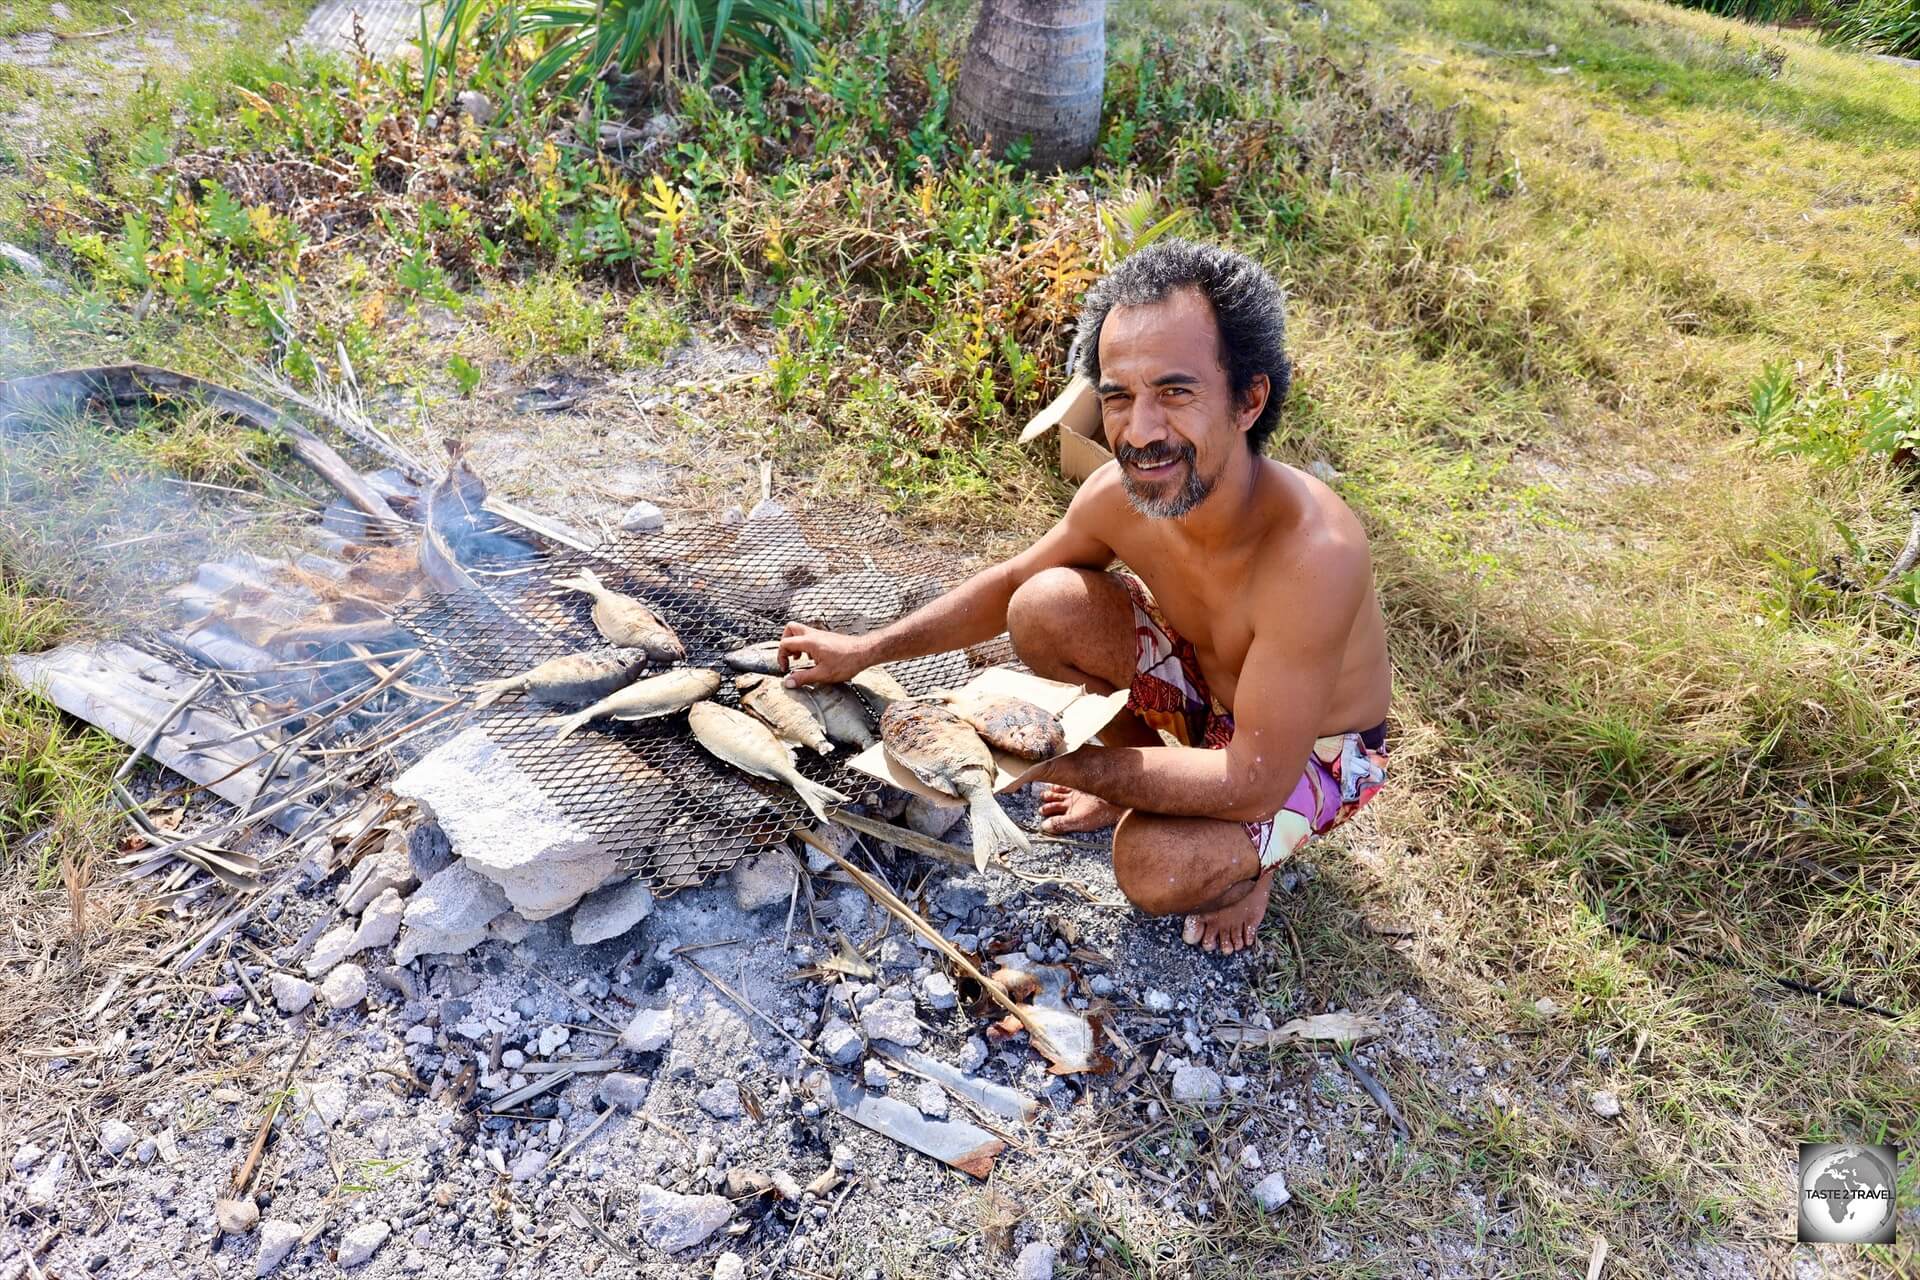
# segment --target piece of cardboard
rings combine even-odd
[[[1050,430],[1058,429],[1061,471],[1064,477],[1075,483],[1082,482],[1113,456],[1107,446],[1098,396],[1092,384],[1084,377],[1075,375],[1054,399],[1028,422],[1020,437],[1021,443],[1031,441]]]
[[[1000,667],[982,670],[955,692],[1003,695],[1026,699],[1057,715],[1061,723],[1068,751],[1076,750],[1098,734],[1126,704],[1128,691],[1123,689],[1107,695],[1089,694],[1079,687]],[[938,804],[956,805],[963,802],[927,786],[887,755],[883,746],[876,745],[864,750],[847,762],[855,769]],[[1011,789],[1021,773],[1032,768],[1032,762],[995,750],[995,791]]]

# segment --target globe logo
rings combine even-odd
[[[1799,1241],[1823,1243],[1892,1243],[1894,1238],[1897,1149],[1886,1145],[1802,1144],[1800,1148]]]

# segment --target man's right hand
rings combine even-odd
[[[867,637],[846,635],[791,622],[785,625],[779,645],[780,662],[786,671],[785,682],[789,687],[818,683],[841,683],[872,665]],[[803,653],[812,658],[813,666],[792,666],[795,656]]]

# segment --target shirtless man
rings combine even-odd
[[[1096,386],[1114,459],[1085,482],[1062,520],[1034,545],[877,633],[850,637],[790,623],[780,644],[783,659],[805,651],[817,665],[789,674],[788,683],[838,682],[866,667],[982,642],[1007,629],[1019,656],[1036,674],[1106,692],[1129,687],[1128,705],[1091,746],[1033,767],[1027,780],[1043,783],[1041,829],[1054,833],[1115,826],[1112,861],[1119,888],[1147,914],[1183,914],[1186,941],[1228,954],[1252,943],[1266,910],[1272,873],[1306,840],[1346,819],[1383,784],[1390,679],[1382,613],[1373,588],[1368,540],[1351,510],[1320,480],[1260,455],[1288,388],[1283,292],[1257,263],[1218,248],[1163,240],[1127,258],[1089,293],[1081,318],[1082,371]]]

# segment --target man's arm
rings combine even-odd
[[[1097,487],[1090,481],[1075,497],[1064,517],[1032,546],[1008,560],[977,573],[952,590],[883,629],[863,636],[848,636],[794,623],[786,624],[779,649],[784,662],[803,651],[815,660],[814,666],[789,671],[788,684],[841,682],[869,666],[962,648],[989,640],[1005,629],[1009,603],[1016,589],[1044,569],[1062,566],[1104,568],[1115,557],[1099,530],[1098,507],[1108,498],[1101,490],[1117,488],[1116,481]]]
[[[1365,547],[1332,553],[1308,551],[1269,578],[1273,594],[1266,598],[1233,698],[1234,736],[1225,750],[1187,747],[1088,747],[1030,769],[1022,779],[1057,783],[1126,807],[1156,813],[1259,822],[1272,816],[1290,795],[1324,726],[1323,720],[1354,620],[1371,582]]]

